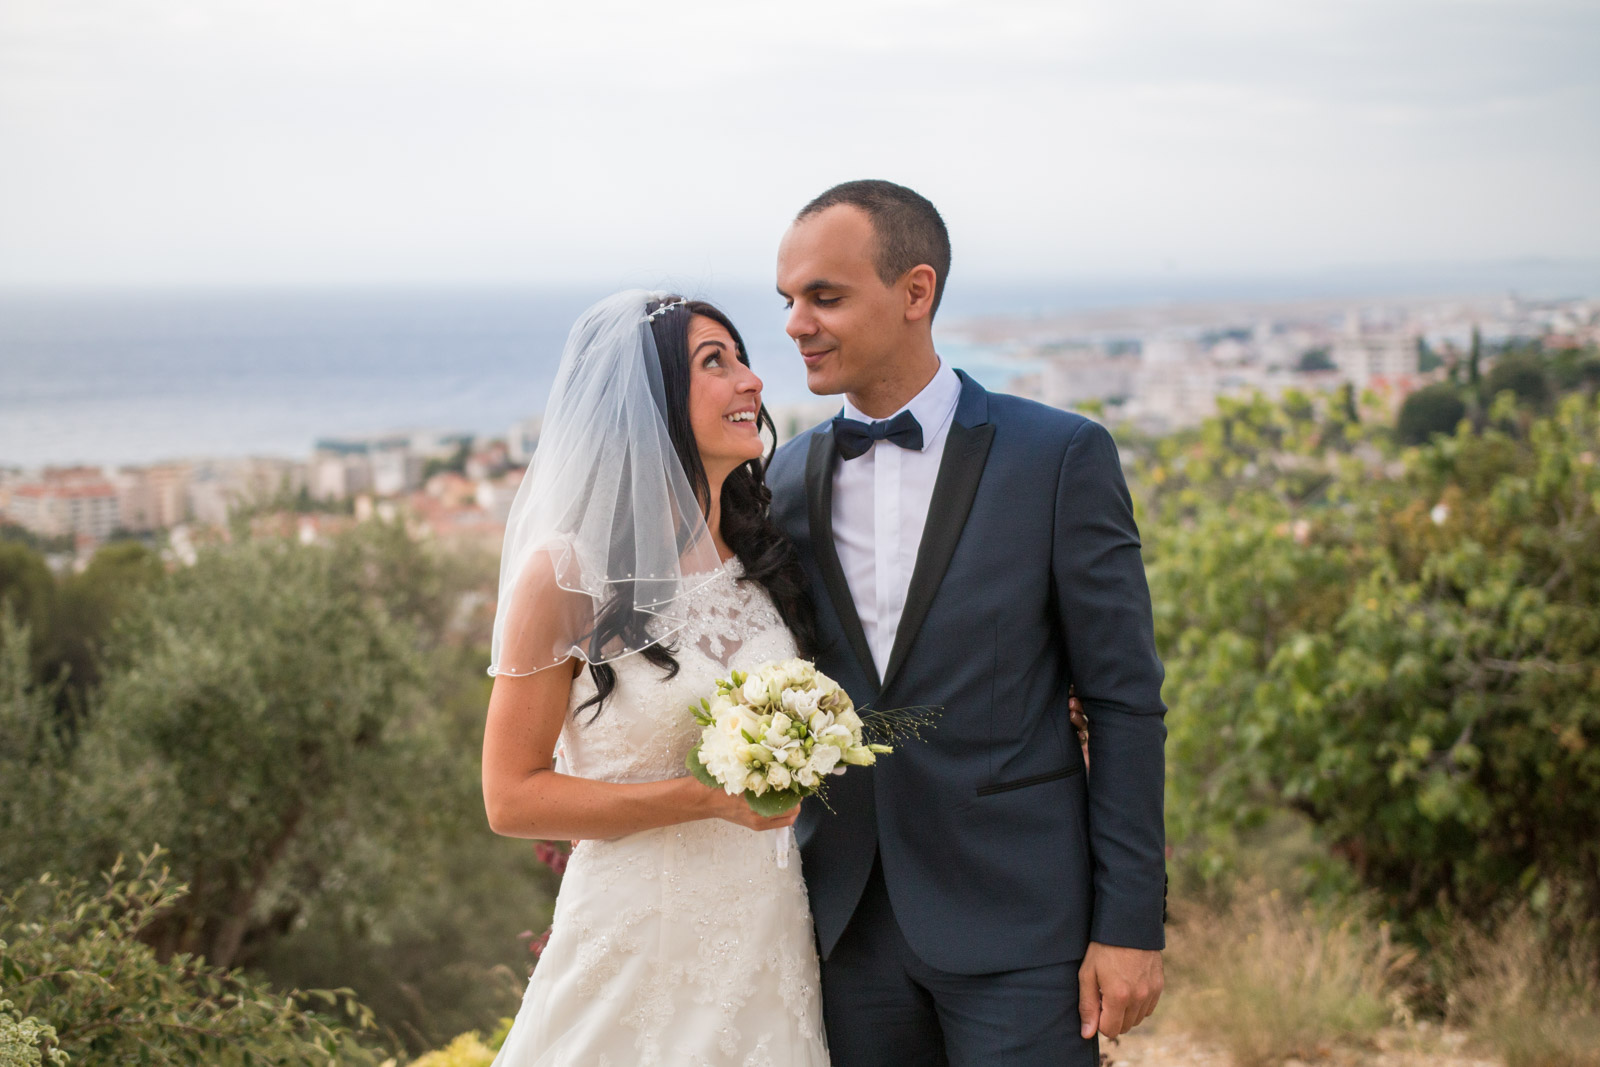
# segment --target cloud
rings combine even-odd
[[[513,281],[660,275],[764,277],[783,222],[808,197],[835,180],[871,174],[912,183],[940,204],[976,274],[1268,270],[1338,261],[1600,253],[1600,207],[1585,188],[1600,167],[1600,77],[1584,51],[1600,34],[1593,4],[1353,0],[1093,3],[828,1],[796,7],[709,0],[671,6],[629,2],[563,4],[476,0],[123,0],[11,0],[0,13],[0,281]]]

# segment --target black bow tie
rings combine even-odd
[[[842,459],[850,460],[866,453],[875,441],[886,440],[908,450],[919,451],[923,448],[923,432],[920,424],[908,409],[887,420],[867,423],[841,416],[832,419],[833,434],[837,450]]]

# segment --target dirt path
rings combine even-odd
[[[1476,1057],[1464,1050],[1465,1034],[1443,1031],[1424,1025],[1412,1030],[1392,1030],[1381,1033],[1371,1049],[1324,1048],[1312,1062],[1292,1058],[1284,1061],[1282,1067],[1505,1067],[1501,1061]],[[1102,1063],[1108,1067],[1234,1067],[1232,1057],[1221,1047],[1206,1044],[1180,1032],[1142,1028],[1114,1043],[1102,1042]]]

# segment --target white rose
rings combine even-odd
[[[798,768],[804,765],[807,761],[806,755],[802,747],[797,744],[788,750],[785,761],[788,767],[793,768]]]
[[[766,776],[759,772],[751,771],[745,781],[745,790],[753,793],[757,796],[763,795],[768,789]]]
[[[782,765],[774,764],[766,772],[766,782],[774,789],[781,790],[787,788],[791,782],[791,773]]]
[[[817,693],[806,689],[787,688],[783,691],[782,702],[785,709],[797,720],[807,720],[815,716],[817,712]]]
[[[747,678],[742,688],[742,695],[745,702],[750,705],[758,705],[765,701],[767,694],[767,684],[758,674]]]

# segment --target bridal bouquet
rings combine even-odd
[[[826,775],[843,773],[849,765],[872,765],[879,755],[893,751],[889,745],[865,743],[863,739],[863,722],[846,691],[807,660],[793,659],[766,664],[749,675],[735,669],[729,678],[717,680],[715,693],[689,709],[702,728],[701,739],[685,760],[691,773],[703,783],[743,797],[755,813],[770,817],[782,814],[822,788]]]

